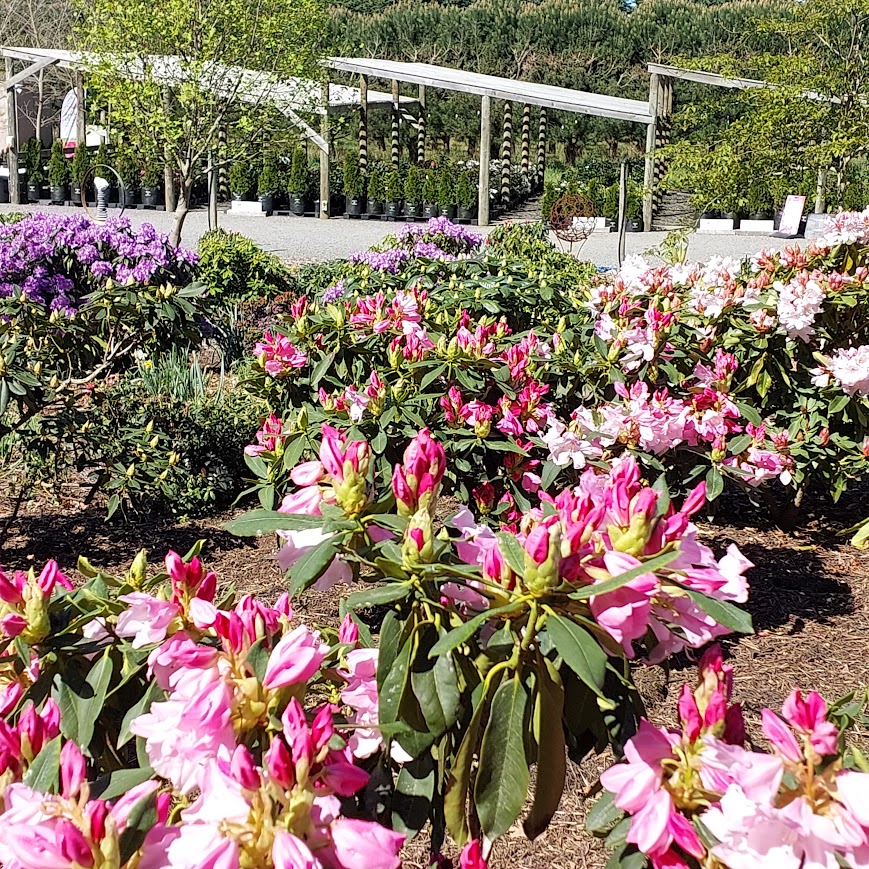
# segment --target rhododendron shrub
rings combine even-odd
[[[439,498],[450,464],[444,445],[426,428],[417,432],[390,473],[390,493],[381,496],[375,481],[374,451],[368,442],[324,424],[318,458],[297,464],[290,473],[292,487],[277,511],[257,510],[226,525],[234,533],[253,535],[277,531],[282,545],[276,558],[287,571],[292,593],[351,581],[358,586],[342,605],[348,611],[390,605],[381,625],[378,661],[348,656],[348,663],[376,676],[378,725],[397,765],[392,810],[395,828],[414,832],[431,819],[433,849],[440,849],[446,827],[460,846],[481,835],[489,842],[508,832],[525,804],[532,765],[537,765],[537,785],[524,828],[532,839],[547,827],[564,791],[566,751],[577,762],[592,750],[620,744],[634,732],[640,701],[631,679],[631,661],[659,662],[684,648],[698,648],[729,631],[751,631],[751,619],[737,606],[747,600],[749,562],[733,544],[719,557],[698,540],[692,517],[707,500],[702,482],[679,504],[643,481],[637,460],[626,455],[607,467],[587,467],[576,486],[551,495],[537,489],[534,506],[514,514],[499,532],[477,522],[465,506],[436,533]],[[367,726],[372,719],[363,712],[356,722]]]
[[[200,560],[197,546],[185,558],[171,551],[157,575],[150,575],[143,551],[125,577],[104,576],[83,559],[78,564],[87,581],[76,588],[54,561],[37,571],[0,573],[0,860],[3,869],[43,869],[47,866],[183,869],[201,866],[330,869],[398,869],[404,836],[364,816],[363,803],[371,771],[382,748],[376,692],[377,650],[362,646],[358,626],[347,616],[338,631],[320,631],[296,620],[286,593],[270,606],[249,596],[218,596],[218,579]]]
[[[865,866],[869,852],[869,818],[865,809],[869,793],[869,768],[861,754],[845,752],[842,730],[862,715],[866,700],[865,692],[846,697],[831,710],[819,693],[792,690],[779,714],[767,708],[762,711],[762,730],[771,750],[746,749],[741,706],[732,703],[733,675],[716,644],[700,660],[698,686],[683,686],[678,706],[679,728],[656,727],[645,720],[625,747],[625,758],[600,776],[605,794],[589,813],[588,826],[614,849],[609,865],[683,869],[718,866],[739,869],[761,866],[811,867]]]
[[[597,409],[611,441],[659,454],[669,440],[676,448],[694,450],[700,445],[711,461],[710,482],[720,489],[720,475],[751,485],[774,477],[798,492],[813,480],[823,481],[837,498],[850,479],[865,473],[868,465],[861,446],[869,419],[869,231],[869,213],[834,216],[825,235],[801,249],[795,245],[780,252],[763,251],[746,260],[716,257],[704,264],[653,265],[640,258],[629,258],[613,278],[591,289],[589,309],[594,321],[595,349],[603,380],[626,384],[632,399],[640,388],[643,400],[628,408],[605,404]],[[680,429],[683,404],[693,415],[699,401],[711,400],[698,390],[713,390],[727,403],[728,428],[698,443]],[[559,421],[581,439],[595,409],[583,403],[572,418]],[[695,475],[707,472],[708,464],[685,468]],[[605,386],[602,398],[612,399]]]

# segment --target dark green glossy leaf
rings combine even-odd
[[[254,509],[235,519],[223,524],[222,528],[236,536],[245,537],[260,536],[273,533],[279,530],[301,530],[311,528],[322,528],[325,519],[321,516],[312,516],[305,514],[288,514],[265,509]]]
[[[58,793],[59,786],[61,744],[61,736],[58,735],[44,745],[41,751],[30,765],[23,778],[24,783],[34,790],[45,793]]]
[[[546,628],[558,653],[578,677],[599,696],[603,696],[600,689],[603,684],[607,658],[606,654],[588,631],[566,618],[557,614],[550,614],[546,621]]]

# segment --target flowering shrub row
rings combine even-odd
[[[864,473],[869,459],[869,387],[865,363],[869,345],[868,215],[837,215],[828,236],[801,250],[759,254],[749,261],[715,259],[706,264],[653,266],[641,259],[628,260],[618,273],[564,283],[550,274],[556,256],[547,243],[524,230],[508,230],[488,245],[445,223],[402,231],[378,250],[353,256],[341,279],[316,299],[302,296],[282,323],[255,347],[259,371],[248,387],[269,402],[281,427],[275,446],[293,443],[300,452],[315,446],[318,426],[324,421],[366,437],[381,460],[379,476],[398,459],[395,446],[424,424],[445,444],[450,459],[447,485],[465,500],[476,490],[482,511],[503,515],[528,508],[538,486],[547,489],[560,473],[607,460],[629,450],[650,470],[670,472],[671,482],[688,485],[705,476],[710,499],[718,496],[726,479],[751,488],[777,479],[793,497],[813,481],[823,481],[837,497],[850,480]],[[264,451],[252,465],[267,507],[284,491],[291,464],[280,449]]]
[[[747,869],[758,866],[806,867],[865,866],[869,855],[869,819],[865,802],[869,788],[869,769],[861,755],[846,753],[838,724],[848,724],[865,706],[865,696],[852,696],[832,711],[818,693],[793,690],[783,705],[781,717],[768,708],[762,711],[762,729],[772,751],[746,750],[741,706],[731,703],[733,669],[722,661],[720,649],[715,645],[705,653],[699,664],[699,683],[694,689],[684,684],[678,706],[680,726],[676,729],[657,727],[644,720],[625,748],[625,760],[609,768],[600,778],[606,793],[589,815],[589,826],[615,849],[610,866],[645,865],[644,854],[653,868],[684,869],[699,865]]]

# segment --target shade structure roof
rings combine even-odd
[[[424,63],[412,63],[369,58],[332,58],[325,59],[324,64],[330,68],[374,77],[424,85],[436,88],[518,102],[554,109],[620,120],[649,124],[653,122],[648,102],[587,92],[543,84],[481,74]]]
[[[216,65],[216,75],[209,76],[210,80],[221,81],[221,90],[234,91],[248,102],[267,101],[302,112],[324,113],[319,82],[300,78],[285,78],[275,82],[268,74],[236,67]],[[73,69],[87,69],[87,58],[79,54],[59,49],[2,46],[0,55],[36,64],[42,62]],[[329,110],[338,110],[361,105],[359,88],[329,83]],[[182,79],[182,67],[175,56],[151,57],[147,60],[168,83]],[[368,103],[388,105],[392,102],[391,94],[370,89],[367,95]],[[137,60],[128,60],[118,56],[118,68],[121,73],[136,77]],[[411,97],[400,97],[403,104],[417,102]]]

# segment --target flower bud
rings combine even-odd
[[[559,569],[560,559],[561,525],[557,516],[551,516],[532,529],[526,538],[524,544],[525,555],[524,562],[524,587],[533,594],[540,595],[560,585]]]

